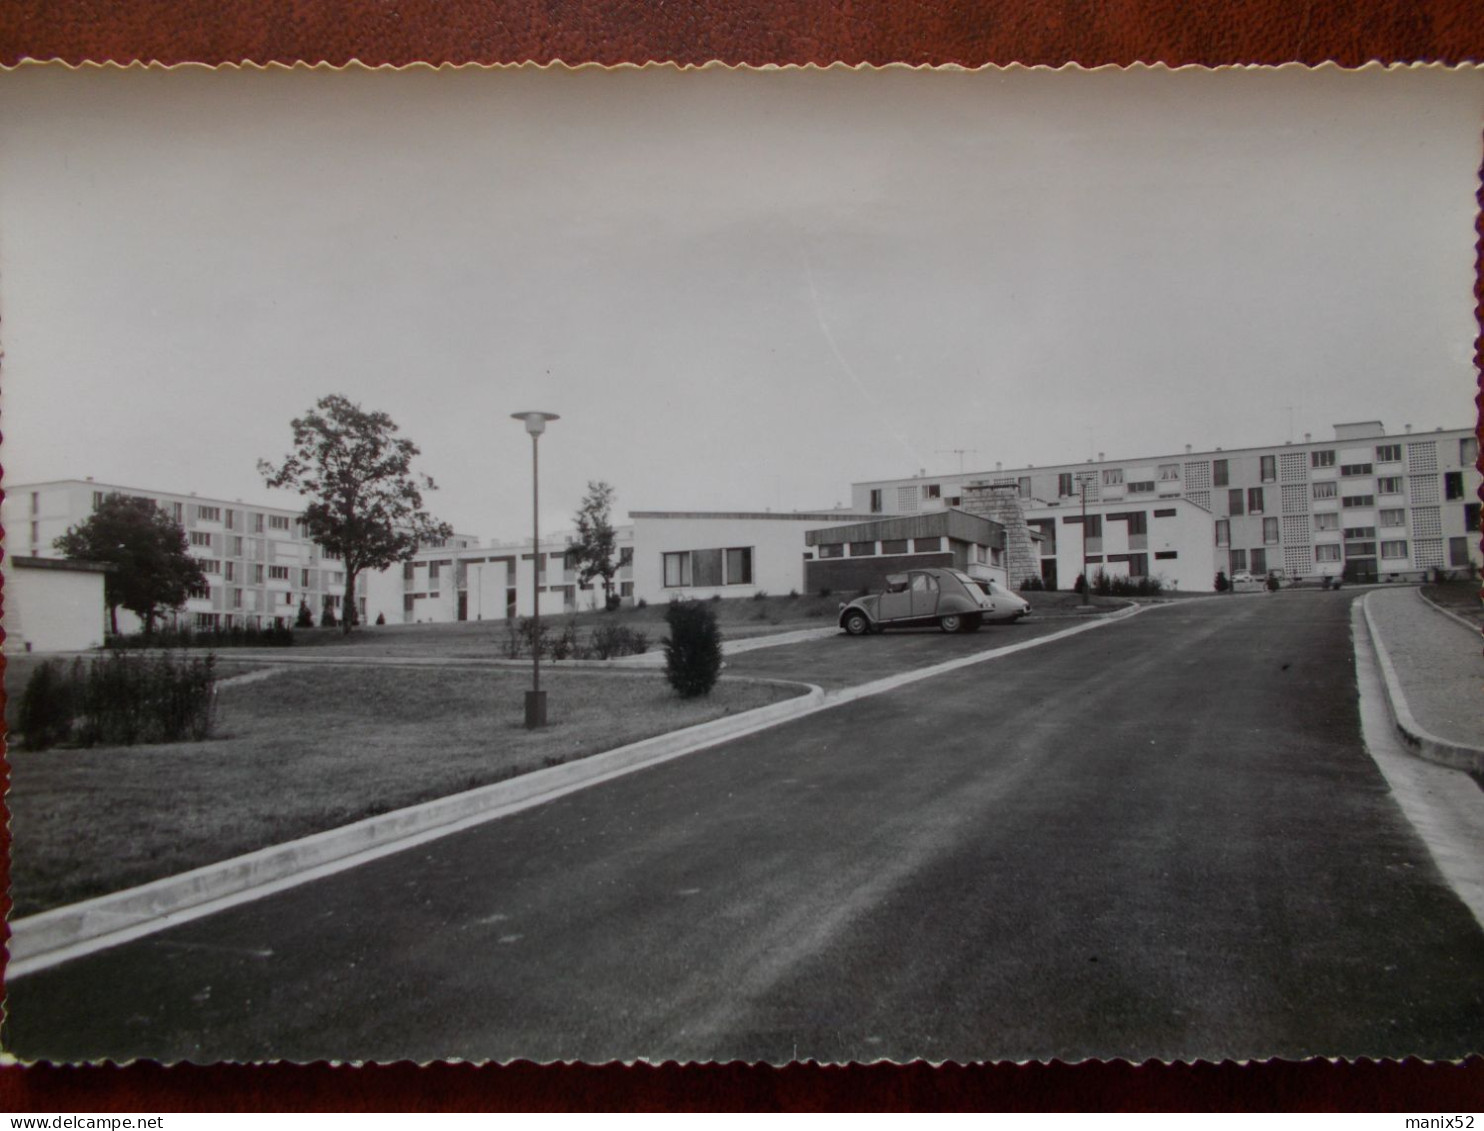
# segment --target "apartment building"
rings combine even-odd
[[[530,540],[491,543],[483,546],[471,541],[420,550],[410,562],[367,576],[366,605],[372,623],[381,618],[388,624],[435,623],[494,620],[531,615],[538,603],[542,616],[601,608],[604,596],[600,578],[583,584],[576,556],[571,550],[572,533],[558,532],[542,542],[538,553],[533,553]],[[633,527],[615,528],[618,569],[614,579],[614,593],[624,599],[633,599]]]
[[[318,623],[327,608],[342,620],[345,577],[343,563],[309,539],[297,511],[182,493],[153,491],[129,486],[74,479],[10,486],[3,507],[8,554],[47,559],[61,558],[53,543],[70,528],[85,521],[110,493],[150,500],[186,530],[190,552],[198,561],[207,581],[171,619],[173,623],[204,629],[242,625],[294,624],[301,601],[307,604]],[[357,615],[366,618],[368,577],[358,578]],[[136,619],[120,609],[120,631],[137,631]],[[445,544],[452,549],[474,544],[476,540],[459,534]]]
[[[1033,528],[1068,526],[1069,507],[1087,500],[1089,515],[1113,513],[1141,528],[1156,530],[1176,499],[1209,514],[1208,533],[1184,516],[1178,541],[1161,552],[1196,555],[1193,539],[1208,537],[1216,570],[1303,579],[1340,576],[1352,581],[1421,580],[1435,570],[1458,571],[1480,566],[1478,443],[1472,429],[1388,433],[1380,421],[1335,424],[1333,439],[1229,450],[1192,451],[1122,460],[1097,459],[1079,463],[861,482],[852,485],[852,505],[873,514],[907,514],[959,504],[968,487],[985,482],[1014,484]],[[1132,577],[1160,575],[1162,558],[1127,548],[1113,566]],[[1054,579],[1064,588],[1074,579],[1063,560]]]

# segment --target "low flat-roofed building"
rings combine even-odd
[[[31,652],[70,652],[102,647],[106,627],[105,578],[112,567],[99,563],[25,556],[9,556],[5,559],[4,622],[7,650]]]
[[[809,592],[851,593],[862,589],[877,590],[883,586],[887,575],[924,567],[956,568],[972,576],[1009,584],[1004,565],[1005,529],[1001,524],[953,507],[914,515],[853,522],[807,531],[805,541],[816,555],[805,563],[805,579]]]

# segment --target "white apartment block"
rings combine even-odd
[[[1032,529],[1054,532],[1056,583],[1069,589],[1082,560],[1077,525],[1084,491],[1090,516],[1101,515],[1099,539],[1107,539],[1113,514],[1156,537],[1175,502],[1194,506],[1210,517],[1203,536],[1199,524],[1181,516],[1182,533],[1164,549],[1134,548],[1134,543],[1090,557],[1090,569],[1136,577],[1175,573],[1170,564],[1193,557],[1195,572],[1180,567],[1180,588],[1212,588],[1215,571],[1305,579],[1342,576],[1352,581],[1421,580],[1436,570],[1459,571],[1480,566],[1478,443],[1472,429],[1387,433],[1380,421],[1334,425],[1334,439],[1223,451],[1219,449],[1117,460],[1097,459],[1079,463],[861,482],[851,485],[854,508],[875,514],[905,514],[958,504],[966,486],[984,482],[1016,484]],[[1197,586],[1188,583],[1203,567],[1201,537],[1211,549],[1214,569]]]
[[[573,535],[560,532],[541,542],[539,557],[533,554],[530,540],[493,543],[485,547],[471,541],[420,550],[413,560],[367,577],[366,606],[372,624],[381,618],[387,624],[435,623],[496,620],[531,615],[538,602],[543,617],[603,607],[604,596],[600,577],[583,584],[574,554],[569,551]],[[619,598],[632,599],[634,591],[632,564],[632,527],[615,528],[618,567],[612,589]]]
[[[294,624],[301,601],[307,603],[317,624],[328,606],[338,620],[343,618],[344,564],[309,539],[299,519],[299,511],[214,498],[74,479],[10,486],[2,507],[8,554],[54,559],[62,557],[53,541],[86,520],[107,495],[116,493],[150,500],[186,530],[190,552],[199,563],[207,581],[171,619],[173,623],[203,629],[241,625]],[[368,576],[358,579],[358,616],[366,619]],[[119,610],[120,631],[135,631],[140,627],[131,614]],[[457,549],[475,542],[466,536],[455,536],[446,544]]]

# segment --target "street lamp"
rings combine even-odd
[[[539,523],[538,438],[544,432],[547,422],[559,419],[557,414],[538,411],[512,413],[512,419],[522,420],[532,440],[533,553],[532,557],[533,629],[532,634],[533,688],[525,694],[525,725],[528,730],[545,726],[547,721],[546,698],[540,687],[539,677],[541,644],[539,599],[540,561]]]
[[[1081,524],[1082,542],[1082,578],[1083,582],[1082,601],[1084,605],[1090,604],[1091,580],[1088,571],[1088,536],[1086,502],[1087,484],[1095,479],[1095,473],[1085,472],[1076,475],[1081,497],[1082,520]]]

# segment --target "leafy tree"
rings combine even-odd
[[[440,542],[452,534],[451,527],[435,520],[423,509],[422,492],[437,489],[431,478],[411,471],[411,460],[421,452],[411,440],[397,435],[398,427],[386,413],[366,411],[343,396],[333,394],[320,399],[311,411],[292,421],[293,450],[278,467],[263,459],[257,465],[269,487],[291,487],[311,500],[301,516],[308,533],[325,551],[340,558],[346,570],[341,631],[348,633],[355,621],[355,585],[360,572],[381,569],[410,560],[422,542]]]
[[[607,610],[614,608],[613,579],[619,568],[616,552],[616,534],[611,522],[611,509],[615,491],[610,484],[602,481],[589,481],[588,490],[575,516],[577,539],[568,547],[568,555],[579,568],[579,580],[584,585],[590,584],[594,577],[601,577]]]
[[[136,614],[143,621],[145,634],[152,634],[156,618],[184,605],[192,590],[207,585],[200,566],[190,554],[185,530],[149,499],[110,492],[87,520],[73,527],[54,542],[55,548],[69,558],[114,565],[105,578],[105,602],[109,611],[111,633],[118,634],[117,610],[120,606]]]

